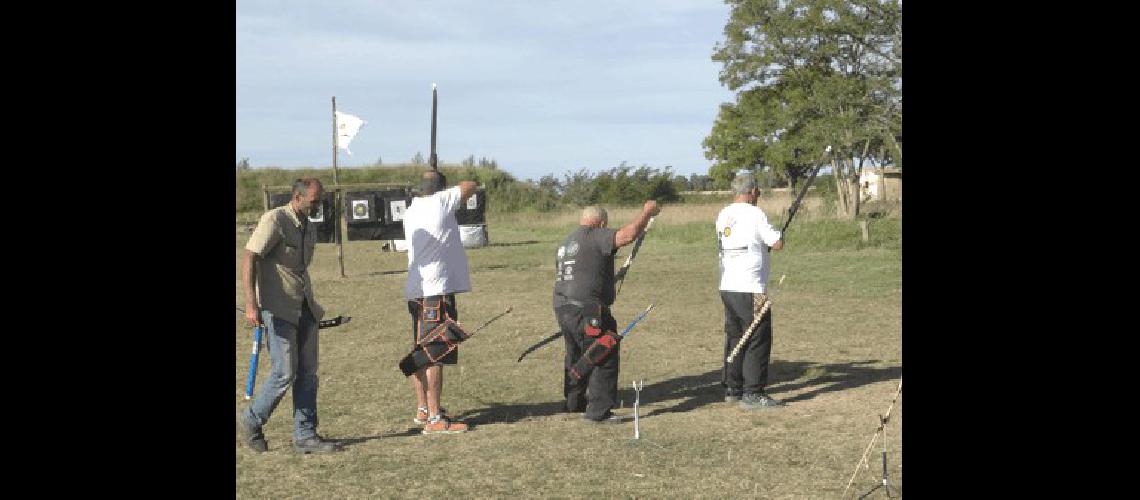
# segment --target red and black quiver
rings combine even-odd
[[[399,362],[399,367],[405,376],[409,376],[420,369],[439,362],[470,336],[461,326],[449,317],[441,303],[440,299],[424,299],[421,303],[421,316],[419,324],[420,330],[416,344],[412,351]]]

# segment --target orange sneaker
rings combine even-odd
[[[455,422],[451,422],[445,417],[441,417],[433,421],[429,421],[422,430],[422,434],[453,434],[466,432],[468,428],[467,424]]]
[[[416,415],[413,420],[416,424],[422,425],[428,423],[429,417],[428,408],[424,407],[421,407],[417,409]],[[440,407],[440,413],[446,417],[450,417],[450,415],[445,407]]]

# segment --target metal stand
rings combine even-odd
[[[635,401],[633,406],[634,420],[634,440],[640,439],[639,424],[639,410],[640,392],[644,387],[644,381],[642,380],[640,384],[636,381],[632,382],[633,389],[635,390]]]
[[[882,466],[882,475],[881,482],[858,498],[862,499],[865,498],[877,490],[881,488],[886,492],[888,498],[896,498],[892,495],[892,491],[896,493],[901,499],[901,491],[891,486],[889,480],[887,469],[887,448],[888,448],[886,427],[890,419],[891,412],[896,401],[901,394],[902,384],[901,378],[897,390],[886,413],[879,415],[880,424],[871,441],[864,452],[862,457],[856,467],[854,472],[846,486],[842,495],[845,498],[858,473],[859,469],[865,462],[867,455],[874,443],[881,433],[883,437],[883,442],[881,454]]]
[[[883,446],[881,454],[882,460],[882,474],[881,483],[872,488],[858,498],[862,499],[865,498],[875,491],[881,488],[884,490],[888,498],[896,498],[892,496],[892,490],[899,494],[901,499],[901,492],[891,486],[889,482],[889,478],[887,470],[887,435],[886,426],[889,420],[889,415],[886,416],[880,415],[880,430],[883,434]]]

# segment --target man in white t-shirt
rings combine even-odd
[[[445,189],[445,178],[437,171],[427,171],[423,176],[421,183],[421,194],[414,199],[404,214],[403,221],[405,237],[408,247],[408,275],[405,291],[409,311],[413,319],[413,344],[446,319],[458,321],[454,294],[471,291],[468,265],[455,215],[456,210],[475,192],[477,185],[474,181],[462,181],[450,189]],[[458,352],[457,347],[437,362],[421,368],[408,377],[411,381],[417,402],[417,412],[413,422],[424,425],[423,434],[466,432],[467,424],[450,421],[440,403],[442,387],[442,364],[457,364]]]
[[[725,309],[725,329],[726,337],[723,360],[727,358],[749,327],[767,299],[766,289],[770,266],[769,248],[779,250],[783,248],[782,234],[770,225],[764,212],[755,205],[759,192],[755,178],[748,171],[741,171],[732,181],[733,203],[721,210],[716,221],[720,268],[720,293]],[[770,397],[764,390],[767,384],[772,338],[771,308],[769,309],[733,361],[723,365],[722,382],[726,389],[726,402],[739,402],[742,408],[750,410],[780,407],[783,403]]]

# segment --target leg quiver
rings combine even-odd
[[[409,376],[422,368],[437,362],[456,348],[459,344],[471,336],[458,324],[448,318],[446,318],[433,329],[419,340],[411,352],[400,361],[399,367],[405,376]]]
[[[574,377],[579,380],[589,375],[596,365],[601,364],[618,346],[620,339],[614,332],[605,332],[592,343],[570,370],[570,374]]]

